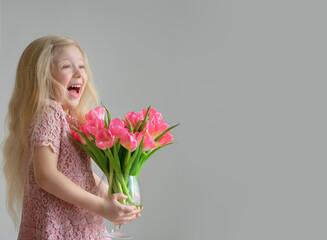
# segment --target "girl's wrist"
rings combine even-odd
[[[97,198],[93,205],[93,212],[98,213],[96,214],[102,215],[105,204],[105,199],[101,197],[97,196],[96,196]]]

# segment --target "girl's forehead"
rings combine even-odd
[[[54,51],[53,52],[53,61],[56,62],[69,59],[78,60],[82,60],[83,62],[84,58],[83,55],[80,49],[75,45],[71,45],[64,45],[55,47]]]

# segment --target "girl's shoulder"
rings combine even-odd
[[[65,114],[65,113],[61,105],[57,101],[53,100],[47,100],[44,105],[45,109],[47,109],[57,112],[61,112],[59,113]]]
[[[31,125],[39,124],[45,122],[43,121],[64,120],[66,116],[66,114],[61,105],[57,102],[53,100],[47,100],[40,109],[37,110],[35,114]]]
[[[80,124],[77,118],[73,115],[66,114],[61,105],[57,102],[53,100],[48,100],[46,103],[45,110],[44,108],[44,113],[46,116],[49,115],[59,120],[60,119],[69,124],[73,124],[75,126],[79,126]]]
[[[27,137],[30,143],[30,146],[33,150],[34,146],[50,146],[55,153],[59,155],[61,137],[64,132],[67,131],[65,116],[65,112],[59,103],[51,100],[48,100],[37,112],[29,128],[27,133]]]
[[[55,117],[59,119],[64,119],[66,118],[66,114],[63,109],[61,105],[57,102],[53,100],[49,100],[45,102],[42,113],[43,117]]]

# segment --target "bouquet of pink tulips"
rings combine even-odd
[[[72,125],[72,132],[70,138],[80,146],[95,162],[107,177],[109,185],[109,190],[108,194],[117,193],[124,193],[128,198],[122,202],[126,204],[133,204],[132,200],[127,189],[127,176],[138,176],[143,165],[151,156],[161,148],[172,143],[174,139],[170,133],[178,124],[168,127],[168,124],[162,120],[162,115],[153,108],[143,109],[141,113],[128,112],[123,119],[116,118],[111,120],[110,112],[104,107],[97,107],[85,115],[87,122],[79,127]]]

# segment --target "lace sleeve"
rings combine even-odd
[[[55,105],[51,104],[47,106],[42,114],[38,114],[36,118],[32,129],[31,136],[31,140],[32,146],[50,146],[53,152],[59,155],[61,137],[62,127],[61,123],[63,118],[62,108],[59,104]]]

